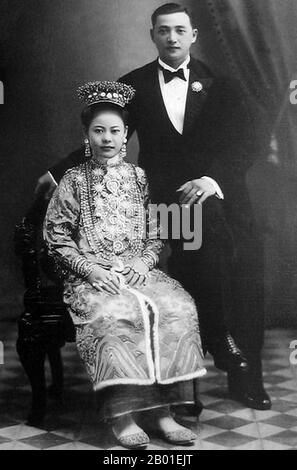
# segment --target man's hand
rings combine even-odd
[[[35,189],[34,192],[37,196],[44,195],[45,199],[50,199],[57,185],[55,183],[53,179],[49,173],[47,172],[39,178]]]
[[[144,263],[140,257],[136,257],[128,262],[124,268],[125,269],[121,272],[125,277],[127,284],[131,286],[132,287],[139,287],[144,284],[146,277],[147,273],[148,275],[149,270],[148,266]]]
[[[120,292],[119,285],[119,280],[116,275],[115,275],[109,271],[98,266],[94,266],[92,272],[87,279],[90,284],[96,289],[100,292],[104,291],[108,292],[112,294],[117,294]]]
[[[179,200],[180,204],[191,205],[195,203],[202,204],[207,198],[216,194],[215,186],[209,181],[205,179],[201,178],[200,179],[196,179],[188,182],[181,186],[177,191],[180,191],[181,193]]]

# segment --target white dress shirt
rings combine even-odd
[[[168,116],[176,130],[181,134],[183,133],[184,121],[188,88],[189,83],[190,71],[188,67],[190,60],[190,56],[176,69],[175,69],[164,63],[159,57],[158,62],[161,67],[170,71],[174,72],[179,69],[183,69],[186,80],[184,80],[179,77],[175,77],[167,83],[165,83],[162,70],[159,67],[158,73],[159,83],[163,100]],[[202,178],[209,181],[214,185],[216,192],[216,196],[221,199],[225,198],[218,183],[212,178],[204,175]]]
[[[169,117],[176,130],[181,134],[183,133],[184,120],[188,87],[190,70],[189,71],[188,65],[190,61],[190,55],[178,69],[183,69],[186,81],[178,77],[174,77],[171,81],[165,84],[164,77],[162,70],[159,68],[158,72],[159,76],[159,81],[162,95],[165,106]],[[159,58],[159,62],[160,66],[172,72],[177,71],[166,64]]]

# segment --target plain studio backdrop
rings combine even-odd
[[[68,0],[61,1],[43,0],[0,0],[0,79],[4,84],[4,104],[0,105],[0,251],[1,255],[0,274],[0,313],[3,318],[16,316],[21,312],[24,287],[19,264],[13,249],[13,232],[15,224],[21,220],[33,199],[33,192],[37,179],[48,167],[82,144],[82,136],[79,117],[81,106],[76,98],[76,88],[88,80],[114,80],[125,73],[154,59],[156,51],[149,34],[151,12],[165,2],[158,0]],[[242,74],[251,86],[259,82],[256,71],[263,80],[262,66],[270,79],[274,74],[280,85],[278,92],[286,92],[293,72],[297,71],[296,56],[296,0],[221,0],[209,1],[190,0],[180,3],[192,7],[199,21],[199,42],[193,46],[193,54],[203,59],[217,72]],[[275,164],[268,164],[264,155],[259,155],[259,161],[249,174],[249,183],[252,197],[260,220],[263,213],[270,213],[270,219],[264,222],[266,267],[265,275],[267,322],[277,324],[293,323],[296,319],[297,255],[296,230],[297,224],[296,155],[288,150],[286,154],[280,154]],[[281,30],[277,47],[265,50],[258,31],[276,41],[278,37],[275,32],[276,23]],[[135,137],[129,145],[131,161],[135,161],[137,156],[137,142]],[[280,107],[280,102],[274,103],[276,92],[272,85],[270,89],[274,115]],[[269,71],[268,62],[276,67],[273,73]],[[242,42],[234,40],[239,34]],[[234,48],[241,47],[241,54]],[[266,115],[269,122],[269,110]]]

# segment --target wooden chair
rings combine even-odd
[[[61,350],[66,341],[71,342],[75,341],[75,328],[62,300],[62,284],[52,260],[48,257],[46,249],[41,236],[41,229],[48,202],[42,194],[35,201],[21,223],[15,227],[15,252],[21,260],[25,286],[24,303],[24,310],[18,321],[18,328],[17,351],[21,362],[29,379],[32,389],[32,404],[28,419],[28,424],[36,425],[42,422],[46,413],[47,392],[52,398],[57,399],[61,398],[63,386],[63,368]],[[52,378],[52,384],[47,389],[45,377],[45,360],[47,356],[49,360]]]

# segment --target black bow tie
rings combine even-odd
[[[164,77],[165,84],[169,82],[174,78],[176,77],[180,78],[185,81],[186,81],[186,78],[184,73],[184,69],[179,69],[176,71],[172,72],[160,66],[161,71],[162,70]]]

